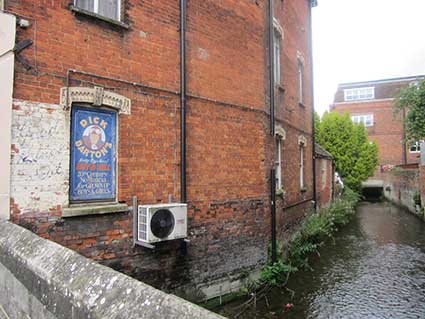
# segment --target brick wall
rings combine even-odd
[[[69,1],[7,1],[7,10],[26,16],[32,25],[27,29],[18,29],[17,40],[30,39],[35,43],[22,54],[34,68],[27,72],[20,63],[16,63],[14,94],[12,158],[12,220],[49,239],[76,250],[84,255],[164,289],[174,289],[190,285],[200,286],[257,267],[265,262],[270,231],[269,172],[274,163],[274,137],[269,136],[267,46],[268,3],[255,1],[188,1],[188,67],[187,162],[189,243],[186,250],[179,242],[160,243],[155,251],[132,246],[132,215],[127,212],[106,215],[62,218],[62,209],[68,206],[70,112],[58,105],[60,88],[66,86],[66,72],[70,68],[144,84],[152,88],[136,86],[79,74],[71,74],[70,85],[88,87],[98,85],[132,100],[131,115],[119,114],[118,169],[118,201],[131,205],[131,197],[137,195],[140,204],[166,203],[180,199],[179,95],[179,10],[177,1],[126,1],[125,21],[131,28],[125,29],[91,17],[73,13],[68,8]],[[286,138],[283,144],[283,184],[287,194],[280,210],[290,224],[292,219],[300,220],[310,208],[313,195],[311,122],[310,69],[308,38],[308,1],[278,1],[275,10],[284,30],[282,57],[283,83],[285,93],[277,88],[277,121],[286,129]],[[296,80],[299,53],[303,55],[305,63],[305,106],[298,106]],[[306,137],[305,160],[306,192],[301,192],[299,182],[299,136]]]
[[[328,207],[331,203],[333,194],[333,190],[334,174],[332,162],[330,159],[324,158],[317,158],[315,163],[316,167],[316,184],[317,200],[317,204],[318,208],[323,208]]]
[[[313,198],[312,135],[312,100],[310,88],[312,84],[310,70],[311,64],[309,46],[309,28],[308,11],[309,1],[275,1],[275,16],[282,27],[283,31],[281,43],[281,84],[285,90],[279,88],[275,90],[276,116],[276,122],[283,127],[286,133],[286,137],[282,142],[282,182],[285,193],[285,207],[304,200]],[[298,102],[298,64],[300,56],[304,62],[304,106],[300,106]],[[304,177],[306,192],[301,192],[300,181],[300,152],[299,141],[300,135],[306,139],[306,146],[304,150]]]
[[[391,171],[381,174],[384,182],[383,191],[386,198],[394,202],[399,205],[406,207],[410,211],[414,213],[416,212],[414,201],[414,196],[416,192],[419,192],[419,169],[395,169]]]

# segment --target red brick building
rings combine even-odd
[[[311,52],[311,2],[307,0],[275,1],[271,22],[269,1],[170,1],[88,1],[10,1],[5,2],[5,13],[17,18],[16,42],[23,50],[15,52],[11,129],[10,219],[40,235],[73,249],[90,258],[163,289],[193,289],[203,297],[227,292],[231,286],[222,284],[224,280],[236,281],[243,270],[253,271],[266,262],[271,233],[271,178],[277,178],[277,237],[283,240],[312,208],[314,199],[313,164]],[[139,205],[187,202],[187,244],[180,240],[166,241],[156,244],[154,250],[133,244],[132,200],[135,195]],[[273,64],[270,59],[269,29],[273,29]],[[271,116],[270,86],[273,82],[274,116]],[[276,176],[270,176],[273,168],[277,170]]]
[[[394,101],[401,88],[417,83],[418,79],[423,79],[423,76],[408,77],[388,79],[373,81],[340,84],[335,95],[334,103],[330,108],[331,111],[335,111],[341,114],[350,113],[352,119],[355,123],[363,122],[368,130],[369,138],[377,143],[379,148],[379,157],[381,167],[387,165],[395,165],[417,163],[419,162],[419,148],[415,145],[406,145],[403,143],[404,135],[402,121],[403,114],[396,116],[394,113]]]

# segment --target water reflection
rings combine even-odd
[[[266,300],[258,304],[256,309],[251,309],[242,315],[241,318],[397,318],[409,319],[414,318],[425,318],[425,224],[411,214],[407,213],[388,203],[363,203],[358,206],[358,213],[351,223],[337,234],[336,238],[321,249],[321,256],[312,262],[314,272],[300,272],[293,276],[287,287],[296,292],[293,297],[287,291],[275,290],[271,292]],[[222,308],[221,312],[230,317],[235,316],[235,303]],[[289,302],[293,303],[295,307],[289,312],[283,312],[283,306]]]

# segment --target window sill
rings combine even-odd
[[[78,14],[89,16],[106,22],[122,28],[125,29],[129,29],[130,27],[129,25],[123,22],[112,19],[95,13],[78,7],[74,5],[70,5],[70,10]]]
[[[62,213],[62,217],[90,216],[91,215],[100,215],[114,213],[126,212],[130,209],[127,204],[117,203],[113,203],[109,204],[102,204],[94,205],[86,204],[82,207],[81,205],[68,207],[63,209]]]
[[[286,193],[283,189],[284,188],[280,188],[276,190],[276,196],[281,198],[283,199],[285,197]]]
[[[282,92],[283,93],[284,93],[286,89],[285,88],[282,84],[275,84],[275,89],[276,89]]]

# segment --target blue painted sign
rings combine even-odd
[[[71,146],[70,185],[70,200],[75,202],[78,201],[87,201],[96,200],[103,201],[115,200],[116,196],[116,143],[117,113],[113,111],[98,109],[94,109],[78,106],[73,106],[72,111]]]

